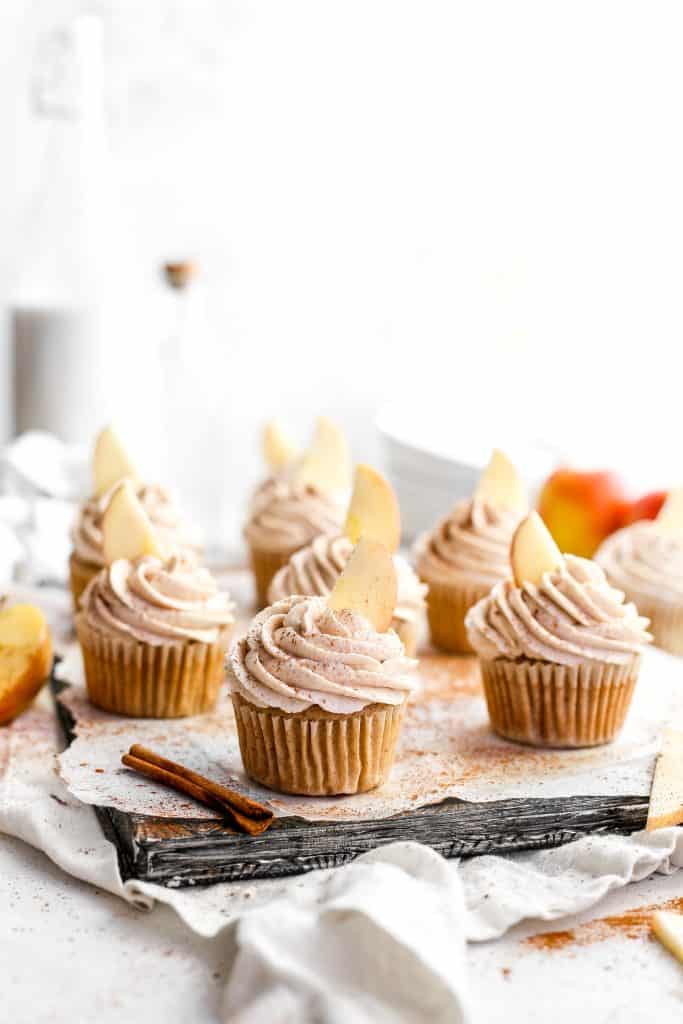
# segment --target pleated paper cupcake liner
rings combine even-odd
[[[70,589],[72,596],[74,611],[78,613],[79,607],[79,601],[81,596],[88,584],[99,572],[100,568],[85,562],[72,553],[69,560]]]
[[[429,581],[429,590],[427,596],[427,610],[431,639],[434,646],[444,651],[459,654],[472,654],[473,650],[469,642],[465,626],[465,616],[470,608],[489,593],[490,586],[478,584],[467,585],[436,583]]]
[[[364,792],[375,788],[385,781],[392,766],[405,705],[393,706],[375,703],[351,715],[336,715],[315,707],[296,714],[282,712],[275,708],[258,708],[233,691],[232,696],[244,769],[252,779],[271,789],[288,793],[312,795],[338,795]]]
[[[683,655],[683,606],[677,606],[662,602],[648,601],[638,597],[636,604],[640,614],[650,619],[649,629],[657,646],[675,655]]]
[[[299,548],[294,548],[281,551],[274,551],[258,548],[250,545],[251,565],[255,580],[256,596],[257,607],[260,609],[268,605],[268,592],[270,584],[277,571],[288,563],[291,556]]]
[[[502,659],[481,662],[482,679],[492,728],[505,738],[536,746],[564,748],[590,747],[610,742],[622,728],[632,697],[640,666],[640,658],[636,656],[628,664],[622,665],[588,662],[575,666],[564,666],[541,661],[510,661]]]
[[[106,711],[134,717],[175,718],[195,715],[210,710],[215,704],[224,675],[224,661],[229,633],[226,629],[218,642],[210,644],[193,641],[152,646],[132,639],[120,638],[105,634],[90,626],[81,613],[75,621],[82,652],[89,701]]]

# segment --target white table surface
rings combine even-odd
[[[203,940],[184,927],[169,908],[158,906],[150,914],[137,911],[116,897],[87,886],[60,872],[44,855],[18,841],[0,835],[0,1019],[19,1024],[103,1024],[144,1019],[145,1024],[209,1024],[220,1020],[220,1004],[232,947],[229,934],[217,941]],[[479,1010],[477,1019],[490,1024],[563,1024],[580,1020],[593,1024],[634,1024],[649,1020],[662,1024],[683,1020],[683,967],[653,940],[613,935],[602,941],[549,951],[536,949],[523,941],[527,936],[683,896],[683,871],[670,877],[658,876],[612,894],[595,910],[551,925],[528,924],[516,928],[499,941],[469,947],[470,980]]]

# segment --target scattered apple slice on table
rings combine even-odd
[[[563,565],[563,557],[553,538],[537,512],[532,511],[518,526],[513,536],[510,551],[510,560],[514,579],[517,586],[522,587],[524,583],[539,585],[545,573],[553,571]]]
[[[124,480],[114,492],[102,518],[103,552],[106,563],[110,565],[118,559],[125,558],[131,560],[144,555],[153,555],[163,559],[164,554],[156,536],[154,529],[129,480]]]
[[[137,471],[120,440],[110,425],[101,431],[96,440],[93,458],[93,472],[95,491],[95,496],[100,497],[108,491],[118,482],[126,477],[135,481],[139,479]]]
[[[654,913],[652,919],[652,930],[661,944],[683,964],[683,915],[672,911],[660,910]]]
[[[400,541],[400,512],[398,502],[393,489],[385,477],[369,465],[360,464],[356,467],[353,492],[348,510],[344,529],[344,533],[355,545],[362,537],[379,541],[391,554],[398,549]]]
[[[0,611],[0,725],[8,723],[18,716],[31,702],[41,688],[49,674],[52,663],[52,645],[49,629],[44,614],[33,605],[16,605]]]
[[[475,498],[495,506],[505,507],[523,516],[528,510],[528,499],[525,484],[515,467],[506,455],[498,449],[494,449],[490,461],[480,477],[475,493]]]
[[[670,728],[664,731],[661,752],[658,757],[651,791],[646,830],[651,831],[665,827],[683,824],[683,731]]]
[[[671,490],[656,518],[657,525],[666,532],[683,534],[683,488]]]
[[[333,493],[349,488],[351,473],[351,458],[348,444],[342,431],[326,417],[318,417],[315,433],[310,446],[303,459],[296,478],[302,483],[312,485],[327,493]]]
[[[345,568],[327,599],[328,607],[334,610],[350,609],[366,617],[378,632],[385,632],[390,626],[397,600],[397,579],[392,556],[382,544],[375,540],[364,538],[358,542]]]
[[[278,421],[273,420],[267,423],[264,429],[262,441],[264,458],[270,469],[276,472],[281,470],[293,461],[299,454],[299,448],[286,433]]]

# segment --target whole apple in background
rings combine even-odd
[[[547,479],[539,494],[538,511],[562,552],[590,558],[604,539],[623,524],[625,514],[630,505],[623,483],[617,475],[608,471],[584,472],[560,467]]]
[[[667,497],[668,491],[660,490],[647,493],[635,501],[627,508],[621,524],[625,526],[641,520],[654,520],[658,515]]]

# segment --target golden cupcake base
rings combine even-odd
[[[435,583],[425,580],[429,586],[427,597],[427,614],[432,644],[440,650],[455,654],[472,654],[473,650],[469,642],[465,626],[465,617],[470,608],[489,593],[491,586],[478,584],[465,586],[454,584]]]
[[[133,717],[176,718],[196,715],[210,710],[215,704],[224,675],[224,660],[230,630],[226,629],[218,642],[209,644],[193,641],[156,646],[103,633],[90,626],[81,613],[76,619],[76,629],[82,652],[89,700],[96,706],[110,712]]]
[[[339,795],[365,792],[381,785],[390,772],[406,703],[396,706],[374,703],[353,714],[345,715],[327,712],[316,706],[299,713],[287,713],[275,708],[259,708],[234,691],[232,698],[242,758],[246,773],[255,781],[271,789],[287,793],[311,795]]]
[[[278,570],[287,564],[290,558],[299,548],[294,548],[281,551],[273,551],[250,546],[250,560],[255,582],[256,598],[256,604],[259,609],[268,606],[268,591],[272,580]]]
[[[590,747],[610,742],[621,730],[632,698],[640,666],[640,657],[634,657],[627,665],[621,665],[587,662],[577,666],[566,666],[540,661],[498,659],[480,662],[483,685],[492,729],[504,738],[539,747],[570,748]]]
[[[74,553],[72,553],[69,560],[69,579],[74,611],[78,612],[80,598],[90,581],[100,572],[102,568],[83,561]]]
[[[639,613],[650,620],[649,630],[653,636],[655,645],[668,652],[675,655],[683,655],[683,607],[660,602],[644,600],[639,596],[636,603]]]

